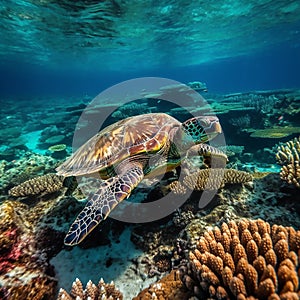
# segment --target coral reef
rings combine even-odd
[[[16,186],[31,178],[53,172],[53,169],[56,167],[57,161],[51,157],[35,153],[29,152],[25,152],[20,159],[9,162],[5,160],[0,160],[0,175],[1,179],[0,184],[0,199],[6,200],[7,196],[8,190],[14,186]]]
[[[299,268],[298,264],[300,245],[300,231],[296,231],[291,227],[287,227],[275,225],[271,226],[262,220],[249,220],[245,219],[238,222],[231,221],[204,233],[197,243],[196,249],[189,252],[189,265],[181,267],[181,277],[187,288],[198,298],[223,299],[298,299],[300,295],[299,288],[299,280],[297,272]]]
[[[148,103],[143,103],[129,102],[131,103],[127,103],[121,106],[116,110],[112,113],[112,117],[116,119],[116,120],[120,120],[129,117],[145,113],[155,112],[158,110],[154,107],[150,107],[146,104]]]
[[[67,147],[66,144],[57,144],[49,147],[48,149],[51,153],[51,155],[53,158],[60,159],[65,158],[67,154],[67,150],[66,152]]]
[[[229,123],[241,130],[243,130],[247,129],[250,125],[251,121],[250,119],[250,115],[248,114],[246,114],[246,115],[234,118],[231,118],[229,121]]]
[[[281,138],[286,137],[293,134],[300,133],[300,127],[294,127],[290,126],[288,127],[277,127],[262,129],[258,129],[251,133],[250,136],[254,138],[266,138],[277,139]]]
[[[100,280],[97,286],[90,280],[88,281],[85,290],[81,281],[77,277],[76,280],[73,282],[71,291],[68,294],[64,289],[60,289],[57,300],[89,300],[123,300],[123,296],[121,292],[116,288],[114,283],[112,282],[109,284],[105,283],[102,278]]]
[[[290,184],[292,184],[299,188],[300,188],[300,159],[299,161],[300,153],[300,137],[293,139],[278,147],[276,155],[277,160],[282,166],[280,174],[281,179],[285,181]]]
[[[34,178],[26,181],[17,186],[16,186],[9,190],[9,194],[12,196],[18,197],[22,197],[32,195],[36,195],[52,193],[60,190],[63,186],[64,178],[63,176],[59,176],[53,173],[50,173],[45,175]]]
[[[196,91],[201,92],[201,91],[208,92],[206,83],[198,81],[194,81],[192,82],[188,82],[187,85],[188,86]]]
[[[0,299],[51,299],[55,291],[57,282],[54,277],[54,273],[48,261],[47,256],[42,250],[37,249],[32,229],[32,224],[24,220],[22,212],[26,212],[26,205],[16,202],[5,201],[0,207],[0,272]]]
[[[217,168],[215,169],[204,169],[194,173],[190,175],[185,176],[182,183],[175,181],[170,184],[170,189],[176,194],[181,194],[186,193],[187,189],[192,190],[194,189],[199,190],[204,190],[206,189],[211,190],[215,190],[225,186],[225,184],[230,184],[251,182],[253,179],[251,174],[246,172],[233,169],[221,169]]]
[[[133,300],[157,300],[161,299],[172,300],[189,300],[192,293],[187,290],[180,279],[179,275],[180,275],[178,271],[173,270],[171,273],[165,276],[160,280],[153,284],[148,288],[139,293]]]

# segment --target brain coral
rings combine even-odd
[[[242,220],[237,223],[231,220],[228,224],[223,223],[221,227],[205,233],[198,242],[196,249],[189,253],[189,262],[187,266],[181,267],[181,277],[187,288],[192,291],[195,297],[203,299],[299,299],[300,295],[299,288],[299,267],[298,263],[300,250],[300,231],[296,231],[291,227],[286,227],[275,225],[271,227],[268,223],[261,220]]]

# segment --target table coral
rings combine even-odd
[[[123,296],[121,292],[116,288],[114,283],[112,282],[109,284],[105,283],[102,278],[100,280],[97,286],[90,280],[88,281],[85,290],[81,281],[77,277],[72,286],[70,293],[67,293],[64,289],[60,289],[57,300],[75,300],[73,299],[80,300],[95,300],[99,299],[104,300],[122,300]]]
[[[300,133],[300,127],[274,127],[272,128],[258,129],[249,135],[254,138],[268,138],[279,139],[296,133]]]
[[[221,228],[215,227],[214,230],[208,231],[199,239],[196,249],[189,252],[189,264],[181,268],[181,277],[186,287],[198,298],[222,299],[299,299],[299,268],[298,264],[300,247],[300,231],[296,231],[291,227],[287,227],[275,225],[271,227],[269,223],[259,220],[254,221],[245,219],[237,222],[222,223]]]
[[[277,160],[282,166],[280,174],[282,180],[286,181],[287,183],[292,184],[299,188],[300,188],[300,159],[299,161],[300,153],[300,137],[293,139],[278,147],[276,155]]]

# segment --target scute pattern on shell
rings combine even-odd
[[[271,226],[262,220],[250,220],[244,219],[237,223],[231,220],[228,224],[223,223],[221,227],[207,232],[199,239],[196,250],[189,252],[189,262],[187,267],[181,267],[181,277],[187,288],[198,298],[223,299],[299,299],[300,295],[299,288],[299,262],[300,240],[300,231],[296,231],[291,227],[287,227],[275,225]]]
[[[132,117],[122,120],[105,128],[87,142],[76,151],[73,156],[56,169],[58,174],[66,176],[75,175],[79,175],[91,173],[98,171],[135,154],[145,152],[148,147],[148,150],[158,151],[165,142],[168,137],[169,130],[175,126],[181,125],[175,118],[163,113],[155,113]]]

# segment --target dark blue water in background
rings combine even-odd
[[[288,44],[283,44],[258,53],[219,60],[212,63],[205,63],[200,65],[174,68],[168,67],[137,71],[133,71],[122,69],[118,71],[108,71],[95,69],[85,70],[74,68],[69,64],[60,68],[49,68],[45,66],[30,65],[16,59],[14,63],[2,64],[1,68],[0,79],[1,84],[0,95],[6,96],[10,96],[14,95],[18,96],[55,95],[68,96],[72,95],[81,96],[88,95],[92,96],[96,95],[103,90],[122,81],[132,79],[138,77],[164,77],[176,80],[184,83],[196,80],[206,82],[210,93],[225,93],[287,88],[296,88],[300,86],[300,78],[299,74],[300,66],[300,46],[291,46]]]
[[[239,1],[224,3],[220,1],[197,3],[181,1],[163,1],[154,5],[151,1],[127,1],[120,3],[112,1],[53,1],[49,2],[29,0],[10,2],[0,4],[0,101],[5,101],[5,96],[52,95],[62,96],[75,95],[80,97],[85,95],[94,96],[104,89],[122,81],[139,77],[165,77],[185,83],[191,81],[204,81],[212,93],[224,93],[300,87],[299,71],[300,67],[300,6],[297,1],[274,1],[270,3],[245,2]]]

